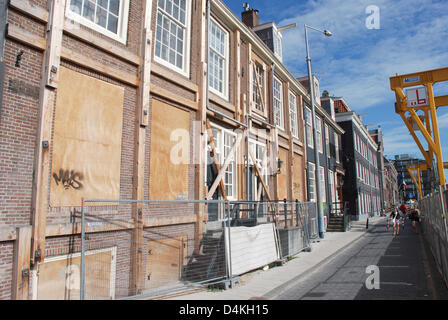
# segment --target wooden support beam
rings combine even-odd
[[[139,67],[139,80],[138,97],[135,118],[135,133],[134,137],[135,145],[134,151],[133,184],[133,199],[138,200],[144,200],[144,188],[145,182],[144,178],[145,166],[145,143],[149,116],[150,98],[151,55],[151,32],[150,28],[151,24],[152,4],[152,0],[142,0],[143,16],[143,28],[141,31],[141,63]],[[144,204],[140,202],[132,204],[133,219],[135,222],[135,227],[132,234],[131,257],[130,289],[132,295],[136,295],[141,294],[144,287],[143,252],[144,245],[143,242],[143,216]]]
[[[76,52],[71,49],[63,47],[61,50],[61,58],[75,64],[95,71],[132,86],[138,87],[139,83],[139,79],[135,75],[117,70],[112,67],[109,67],[102,64],[91,58]],[[9,24],[7,36],[9,38],[27,45],[35,49],[45,51],[46,47],[46,39],[35,35],[19,27]]]
[[[29,291],[30,273],[31,275],[30,268],[31,242],[32,230],[32,226],[18,227],[16,232],[17,236],[14,246],[13,275],[11,298],[13,300],[28,300],[29,296]]]
[[[37,261],[43,261],[45,253],[45,241],[46,217],[49,204],[48,202],[50,165],[51,135],[53,112],[56,96],[55,90],[57,86],[60,62],[60,58],[62,45],[62,33],[65,3],[63,0],[56,0],[49,2],[50,11],[47,27],[46,49],[43,61],[39,108],[39,116],[35,152],[32,206],[32,221],[33,228],[31,261],[33,264]]]
[[[270,198],[269,190],[267,186],[264,181],[263,177],[260,171],[256,162],[256,159],[253,154],[252,151],[249,151],[249,154],[254,164],[253,166],[256,174],[259,178],[265,191],[268,201],[271,201],[271,196]]]
[[[207,117],[206,122],[206,126],[207,132],[211,147],[215,165],[217,170],[218,176],[221,170],[220,165],[216,151],[212,130],[210,126],[209,120]],[[227,199],[223,180],[222,178],[219,182],[219,183],[223,197],[226,201]]]
[[[232,147],[226,159],[225,160],[220,172],[209,190],[206,200],[210,200],[212,197],[217,188],[219,183],[223,177],[229,165],[231,160],[235,158],[235,154],[240,143],[242,139],[242,134],[239,134],[236,139],[235,143]]]
[[[234,33],[234,63],[234,95],[235,117],[238,121],[242,121],[241,113],[242,115],[241,106],[241,53],[240,42],[241,44],[240,34],[240,30],[235,30]]]

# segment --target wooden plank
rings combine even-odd
[[[144,188],[145,154],[146,127],[148,123],[150,103],[151,37],[151,33],[150,28],[151,22],[152,0],[146,0],[142,2],[142,7],[144,11],[142,36],[141,39],[140,48],[142,62],[139,68],[139,79],[138,102],[135,118],[135,138],[133,177],[133,199],[140,200],[144,200]],[[132,208],[134,221],[136,221],[136,225],[132,235],[132,247],[131,272],[130,276],[131,280],[131,294],[135,295],[140,294],[144,286],[143,271],[143,203],[133,203]]]
[[[16,239],[17,235],[17,233],[16,228],[12,227],[0,227],[0,242],[3,241],[12,241]]]
[[[41,7],[36,5],[33,5],[30,1],[26,0],[10,0],[9,5],[13,8],[41,22],[47,23],[49,16],[49,15],[48,11]]]
[[[105,75],[135,87],[139,87],[139,78],[135,75],[117,70],[115,68],[107,66],[93,59],[67,48],[62,48],[62,57],[63,59],[78,65],[86,68],[91,69]]]
[[[35,153],[32,205],[32,214],[33,236],[31,261],[33,264],[38,260],[43,261],[45,253],[45,240],[46,216],[49,205],[48,200],[49,183],[48,178],[50,174],[51,126],[53,115],[53,107],[55,99],[55,92],[53,89],[57,87],[62,41],[62,32],[65,2],[62,0],[55,0],[50,3],[51,7],[47,27],[47,34],[45,55],[43,60],[41,88],[40,93],[38,125]]]
[[[46,47],[46,39],[33,34],[27,31],[20,27],[13,25],[9,25],[7,29],[7,34],[5,35],[9,38],[25,44],[35,49],[39,50],[44,51]]]
[[[196,93],[200,90],[199,89],[198,85],[189,80],[184,77],[183,77],[174,71],[172,71],[166,67],[164,67],[156,63],[153,63],[151,67],[151,73],[152,73],[166,80],[182,87],[192,92]]]
[[[183,248],[184,242],[182,237],[176,237],[174,238],[169,238],[151,241],[148,241],[146,246],[147,256],[145,278],[145,289],[154,289],[171,283],[175,283],[180,279],[183,262]]]
[[[221,167],[221,171],[216,178],[210,189],[207,195],[206,200],[210,200],[215,192],[220,180],[221,180],[224,175],[226,170],[229,165],[231,160],[237,157],[233,154],[237,152],[236,151],[242,139],[242,135],[240,133],[237,137],[236,141],[229,153],[229,154],[225,160],[222,169]]]
[[[61,55],[62,59],[83,67],[90,69],[107,76],[135,87],[139,87],[139,79],[135,75],[117,70],[112,67],[105,66],[104,64],[99,63],[95,60],[74,51],[68,48],[61,48]],[[7,37],[27,45],[35,49],[44,51],[46,48],[46,39],[33,34],[19,27],[13,25],[9,25],[8,30]]]
[[[61,66],[60,71],[59,87],[57,95],[53,128],[53,150],[51,168],[52,172],[50,186],[50,207],[71,206],[79,206],[83,197],[87,199],[97,198],[100,194],[102,199],[111,200],[119,199],[120,193],[120,167],[121,162],[124,92],[124,88],[72,70]],[[93,203],[90,205],[101,205],[101,203]]]
[[[258,166],[256,162],[256,158],[253,155],[252,151],[250,150],[249,149],[249,154],[254,164],[253,166],[255,169],[256,174],[259,178],[265,191],[268,201],[271,201],[271,196],[270,198],[269,190],[266,184],[265,183],[261,173],[260,172]]]
[[[242,115],[241,106],[241,54],[240,41],[241,43],[240,35],[240,31],[235,29],[234,34],[234,47],[235,45],[234,54],[234,98],[235,104],[234,102],[236,113],[236,119],[241,122],[241,113]]]
[[[207,119],[206,122],[206,126],[208,135],[210,142],[211,147],[215,165],[217,170],[218,176],[221,170],[220,165],[216,151],[213,134],[210,126],[209,119]],[[219,183],[222,193],[223,199],[227,200],[223,179],[221,179]]]
[[[172,92],[168,90],[153,84],[151,84],[150,87],[151,93],[158,96],[162,97],[165,99],[179,104],[195,111],[198,110],[198,105],[197,103]]]
[[[71,27],[73,23],[71,19],[65,18],[64,23],[64,28],[63,32],[68,35],[84,42],[118,58],[134,65],[139,66],[143,60],[137,55],[110,42],[99,37],[92,33],[80,28],[75,28]]]
[[[190,162],[190,151],[191,147],[190,134],[190,112],[181,109],[156,99],[152,99],[151,121],[150,168],[149,191],[149,199],[154,200],[177,200],[181,197],[186,199],[188,195],[189,189],[188,183],[189,179],[188,174]]]
[[[25,227],[19,227],[16,232],[17,236],[14,247],[13,277],[13,280],[11,285],[12,289],[11,296],[12,300],[28,300],[29,296],[30,264],[31,246],[32,226],[27,226]]]
[[[121,48],[108,41],[104,40],[85,30],[80,28],[73,28],[73,21],[65,17],[64,22],[63,32],[75,38],[83,41],[123,60],[138,66],[140,63],[140,58],[136,55],[129,51]],[[48,11],[41,7],[34,5],[26,0],[10,0],[10,6],[20,12],[43,23],[47,23],[48,19]]]

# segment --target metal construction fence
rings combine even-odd
[[[78,281],[79,295],[80,299],[136,299],[153,298],[206,286],[220,284],[226,288],[232,286],[241,274],[260,268],[291,256],[309,248],[312,239],[318,238],[317,213],[316,203],[288,202],[269,202],[212,200],[208,201],[193,200],[161,201],[113,200],[83,200],[81,215],[81,251],[79,275],[70,280],[74,282]]]
[[[419,204],[422,216],[422,221],[423,235],[429,244],[440,273],[444,279],[444,281],[448,287],[448,237],[446,225],[446,213],[448,210],[448,191],[440,192],[436,191],[430,195],[420,200]],[[445,210],[442,210],[443,202],[445,206]]]

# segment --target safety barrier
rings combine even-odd
[[[78,288],[71,297],[76,297],[78,291],[80,299],[118,299],[153,298],[182,291],[218,284],[228,287],[233,285],[240,275],[296,254],[310,247],[311,240],[318,237],[317,216],[316,203],[282,202],[228,201],[215,200],[205,201],[193,200],[161,201],[111,200],[83,200],[81,215],[81,252],[78,273],[74,272],[68,282],[79,282]]]
[[[448,241],[446,223],[446,218],[442,209],[442,199],[445,206],[445,214],[447,211],[448,191],[442,192],[442,198],[441,193],[437,191],[419,201],[419,206],[421,211],[422,219],[421,226],[423,230],[423,234],[430,246],[433,255],[438,267],[439,271],[443,278],[448,287]]]

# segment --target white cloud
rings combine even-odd
[[[279,26],[296,22],[298,27],[284,32],[284,61],[292,73],[306,74],[304,32],[303,23],[322,29],[328,28],[335,36],[328,38],[314,31],[309,32],[310,46],[313,72],[317,72],[321,82],[321,87],[338,96],[342,96],[356,110],[365,109],[383,103],[391,101],[393,109],[394,94],[389,87],[389,77],[396,73],[401,74],[436,68],[446,64],[448,53],[446,41],[448,26],[448,10],[442,10],[443,4],[433,4],[430,0],[420,1],[377,1],[376,5],[380,8],[381,30],[368,30],[365,26],[365,8],[372,2],[355,0],[343,1],[310,1],[310,10],[295,14],[291,13],[292,17],[279,22]],[[426,19],[429,15],[432,19]]]

